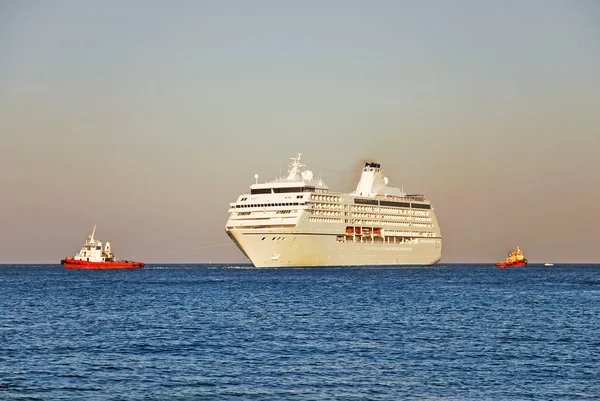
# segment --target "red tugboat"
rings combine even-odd
[[[496,267],[501,268],[508,268],[522,266],[526,266],[528,262],[523,253],[517,245],[517,250],[509,254],[509,255],[504,262],[496,262]]]
[[[111,250],[109,240],[102,248],[102,242],[94,239],[96,228],[95,225],[93,231],[85,242],[79,253],[72,258],[67,257],[60,262],[65,268],[88,269],[134,269],[143,268],[145,264],[141,262],[128,261],[124,260],[120,261],[116,260],[115,255]]]

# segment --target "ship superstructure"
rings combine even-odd
[[[102,241],[95,239],[95,234],[97,226],[95,225],[92,232],[85,241],[83,246],[79,252],[73,258],[74,260],[78,260],[90,262],[111,262],[115,261],[115,254],[111,250],[110,241],[106,241],[103,248]]]
[[[415,265],[432,265],[440,261],[442,243],[440,229],[431,204],[422,194],[406,194],[400,188],[388,186],[389,181],[378,163],[365,163],[360,179],[355,191],[349,193],[333,192],[318,178],[301,163],[301,153],[291,159],[287,176],[265,183],[256,183],[250,186],[250,192],[239,196],[236,202],[230,204],[230,216],[226,224],[226,233],[256,267],[313,266]]]

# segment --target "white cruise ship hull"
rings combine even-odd
[[[335,234],[322,234],[274,232],[268,232],[258,233],[254,230],[245,230],[233,229],[226,232],[256,267],[287,267],[320,266],[422,266],[434,265],[441,260],[441,246],[432,239],[422,239],[419,241],[429,241],[433,243],[394,244],[390,243],[352,243],[338,242]]]

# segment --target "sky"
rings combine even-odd
[[[248,263],[224,232],[229,203],[247,191],[257,173],[260,181],[274,179],[296,153],[302,151],[305,162],[332,190],[353,191],[361,173],[356,169],[366,160],[380,163],[391,182],[411,193],[423,193],[433,204],[443,235],[442,263],[501,261],[518,244],[531,262],[600,262],[600,3],[594,0],[422,1],[86,1],[0,0],[0,263],[55,263],[77,252],[96,223],[98,239],[110,239],[117,257],[157,263],[201,262]]]

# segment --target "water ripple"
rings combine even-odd
[[[256,269],[248,265],[214,264],[156,265],[133,271],[88,271],[68,270],[56,265],[0,265],[0,399],[35,400],[164,400],[210,399],[303,400],[325,399],[352,400],[442,399],[446,400],[597,399],[600,389],[600,289],[600,265],[523,268],[505,271],[488,266],[442,265],[433,268],[321,269]]]

